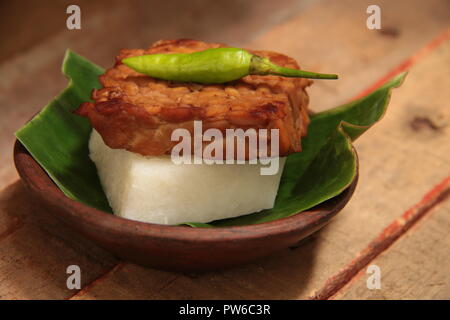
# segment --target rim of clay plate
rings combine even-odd
[[[58,214],[65,216],[70,215],[72,219],[82,219],[84,223],[92,224],[101,229],[133,235],[178,241],[210,242],[247,240],[271,237],[283,234],[296,233],[319,225],[335,216],[349,201],[357,185],[359,164],[357,159],[357,173],[351,184],[340,194],[313,208],[291,216],[272,221],[249,225],[212,228],[195,228],[187,226],[175,226],[147,223],[126,219],[94,208],[69,198],[60,190],[43,169],[20,142],[16,140],[14,148],[14,159],[17,170],[23,181],[50,204],[58,209]]]

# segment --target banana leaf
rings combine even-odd
[[[308,134],[302,141],[302,152],[289,155],[282,176],[274,208],[247,215],[229,219],[218,220],[207,224],[191,222],[186,224],[192,227],[214,227],[255,224],[270,221],[299,213],[323,202],[339,194],[348,187],[355,177],[357,168],[356,156],[352,142],[383,117],[391,94],[391,89],[400,86],[406,75],[402,73],[368,95],[362,98],[336,108],[315,114],[311,118]],[[57,185],[68,197],[103,211],[112,212],[101,186],[94,163],[90,159],[88,153],[88,141],[92,129],[88,121],[72,113],[82,102],[89,101],[92,88],[99,88],[98,76],[104,72],[102,68],[69,50],[67,50],[61,71],[69,78],[69,86],[29,122],[16,132],[16,136]]]
[[[112,213],[111,209],[101,186],[95,165],[89,158],[88,145],[91,129],[89,121],[72,113],[83,102],[90,101],[90,94],[93,88],[101,88],[97,77],[105,71],[98,66],[69,50],[65,54],[62,67],[63,74],[68,77],[69,81],[67,88],[45,107],[39,113],[20,129],[16,132],[16,136],[19,140],[63,192],[68,197],[98,209]]]

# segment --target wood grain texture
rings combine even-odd
[[[110,278],[110,274],[106,274],[105,277],[101,277],[78,293],[71,298],[74,300],[86,299],[87,296],[91,299],[129,299],[130,296],[134,296],[135,299],[159,299],[164,298],[160,293],[178,277],[178,274],[174,273],[154,270],[151,275],[151,277],[147,277],[144,282],[141,277],[142,273],[147,270],[143,267],[127,263],[119,263],[110,273],[117,275],[113,279],[114,282],[111,286]],[[135,295],[135,288],[140,288],[137,292],[144,295],[138,296]],[[94,286],[97,290],[91,290]],[[100,291],[101,295],[97,296]]]
[[[14,196],[17,188],[11,187],[6,188],[0,192],[0,243],[4,237],[5,238],[18,229],[23,226],[23,222],[15,212],[28,211],[31,209],[31,203],[27,202],[22,203],[13,201],[10,200],[14,198]]]
[[[0,121],[0,150],[7,150],[0,171],[0,181],[5,185],[17,178],[10,155],[13,141],[12,133],[66,84],[59,71],[64,48],[70,47],[105,66],[111,63],[111,55],[121,47],[138,47],[162,37],[200,37],[205,40],[233,41],[235,45],[278,50],[298,58],[303,67],[318,71],[337,72],[342,76],[339,82],[316,82],[311,91],[312,103],[318,110],[336,105],[356,95],[426,44],[449,26],[448,0],[417,1],[379,1],[383,14],[383,26],[396,32],[382,33],[365,29],[367,1],[315,1],[307,7],[293,7],[292,13],[266,5],[267,11],[235,17],[230,13],[220,31],[208,27],[215,18],[214,14],[192,22],[199,7],[193,7],[190,18],[185,18],[179,23],[172,19],[169,27],[165,24],[147,26],[141,34],[142,20],[136,19],[135,10],[146,11],[139,16],[145,21],[153,12],[129,7],[130,15],[124,15],[125,8],[113,9],[86,22],[84,30],[79,33],[63,32],[0,66],[0,71],[8,77],[0,79],[0,103],[6,107]],[[446,118],[448,113],[449,83],[445,74],[450,56],[448,43],[435,49],[436,53],[421,58],[411,72],[403,87],[395,91],[388,113],[381,123],[373,128],[356,143],[361,162],[360,183],[349,206],[327,227],[298,246],[255,264],[229,271],[203,274],[185,274],[165,273],[128,264],[114,268],[110,273],[94,272],[101,278],[76,295],[76,299],[133,298],[145,299],[204,298],[238,298],[299,299],[314,296],[330,277],[346,266],[391,222],[420,200],[427,191],[448,176],[450,159],[449,132]],[[67,240],[51,244],[48,258],[37,255],[43,248],[36,230],[36,247],[23,244],[28,235],[9,218],[0,216],[0,224],[8,220],[0,231],[0,236],[9,230],[14,230],[0,241],[0,249],[7,258],[0,266],[9,277],[0,280],[0,296],[5,297],[70,297],[61,285],[61,274],[43,267],[57,253],[64,264],[73,257],[86,261],[87,268],[98,270],[103,260],[90,266],[83,253],[64,253],[57,248]],[[27,287],[21,279],[36,276],[45,289],[40,291]],[[281,15],[267,26],[261,18],[269,12]],[[37,271],[29,269],[23,261],[33,261],[41,266]],[[35,85],[33,75],[39,75],[39,86]],[[29,216],[32,212],[25,208],[18,210]],[[14,251],[16,247],[26,247],[28,251]],[[131,29],[137,37],[127,37]],[[284,20],[282,24],[272,29],[272,25]],[[54,272],[55,278],[42,275]],[[216,18],[222,9],[216,7]],[[104,25],[110,26],[106,35]],[[24,71],[31,77],[22,77]],[[0,208],[10,205],[6,202]]]
[[[386,250],[401,237],[412,229],[418,221],[424,217],[437,205],[438,205],[450,195],[450,176],[434,187],[423,197],[421,201],[410,208],[381,231],[381,233],[375,238],[346,265],[336,273],[329,277],[323,286],[315,292],[311,299],[328,299],[337,293],[350,281],[375,258]]]
[[[332,224],[320,232],[306,244],[295,250],[283,253],[266,261],[234,270],[197,276],[193,279],[182,274],[163,290],[159,291],[161,298],[259,298],[290,299],[304,298],[315,295],[326,282],[328,278],[342,268],[390,223],[404,212],[413,204],[419,201],[428,190],[447,176],[450,159],[449,145],[444,143],[449,139],[448,130],[440,130],[434,133],[431,141],[422,137],[431,134],[427,130],[416,132],[408,119],[414,119],[416,109],[409,109],[411,101],[427,101],[428,115],[438,111],[442,112],[442,102],[450,100],[442,95],[448,95],[445,73],[446,68],[441,67],[442,73],[424,76],[421,70],[431,67],[432,61],[440,65],[450,56],[449,42],[436,49],[437,59],[434,55],[425,57],[412,71],[403,88],[394,93],[390,110],[383,121],[357,142],[357,147],[362,153],[361,172],[363,181],[352,200],[341,216],[338,216]],[[109,282],[120,276],[120,271],[103,282],[103,287],[91,287],[91,293],[99,298],[108,292]],[[130,298],[145,297],[145,293],[137,289],[132,291]],[[139,276],[143,279],[152,276],[152,271],[146,270]],[[438,100],[432,101],[437,92],[441,92]],[[417,90],[424,85],[427,90]]]
[[[274,28],[259,38],[251,42],[248,46],[261,49],[274,48],[298,60],[303,69],[323,72],[338,73],[340,81],[316,81],[309,91],[311,98],[311,105],[317,110],[327,109],[347,101],[363,90],[422,47],[448,27],[450,19],[450,2],[435,0],[425,2],[421,1],[399,0],[394,1],[384,0],[375,2],[381,8],[381,22],[382,30],[369,30],[366,26],[366,9],[373,1],[332,0],[321,2],[288,21]]]
[[[2,225],[10,228],[8,233],[4,232],[0,239],[0,299],[64,299],[73,295],[75,291],[67,289],[66,282],[67,277],[66,268],[73,264],[81,267],[81,285],[85,286],[112,268],[116,261],[112,256],[82,239],[72,234],[67,230],[42,217],[42,212],[36,213],[38,209],[28,190],[19,182],[15,182],[2,191],[0,195],[0,221]],[[20,221],[19,225],[16,221]]]
[[[349,205],[335,221],[297,249],[283,252],[276,256],[256,264],[234,270],[203,275],[180,275],[158,294],[163,298],[180,298],[184,299],[209,298],[247,298],[298,299],[313,296],[325,284],[327,279],[342,268],[367,246],[371,239],[375,238],[391,221],[402,215],[410,206],[419,201],[426,192],[448,175],[449,147],[444,142],[449,140],[449,134],[446,130],[433,133],[426,131],[412,129],[410,120],[417,116],[417,109],[410,109],[411,101],[426,101],[438,92],[442,92],[438,101],[428,107],[440,113],[444,108],[443,101],[449,101],[448,97],[444,97],[448,83],[441,81],[442,75],[424,74],[413,69],[404,87],[397,90],[394,94],[389,111],[384,120],[358,141],[356,145],[361,157],[361,167],[362,181]],[[94,287],[83,297],[87,298],[107,296],[110,289],[108,282],[120,277],[120,270],[106,278],[101,287]],[[357,59],[358,51],[362,56],[361,43],[353,41],[339,47],[342,51],[354,53],[333,61],[345,60],[352,61]],[[351,25],[352,17],[346,17],[345,23],[335,25],[341,34],[360,31],[356,25]],[[423,78],[436,87],[431,91],[418,89],[417,84],[410,90],[407,85]],[[399,62],[399,58],[385,61],[376,65],[387,73],[387,67]],[[341,93],[345,90],[347,97],[357,94],[352,87],[333,94],[337,97],[345,97]],[[130,291],[130,298],[145,297],[147,293],[136,290]],[[139,275],[141,279],[152,278],[152,270],[146,270]],[[446,44],[441,50],[440,59],[446,59],[449,55]],[[269,39],[282,39],[285,34],[281,33],[276,36],[269,32]],[[427,64],[435,58],[427,56],[418,62]],[[295,47],[294,41],[284,46],[284,51],[289,52],[289,44]],[[419,46],[416,42],[406,47],[410,50]],[[373,79],[378,73],[369,73],[366,79]],[[359,70],[352,71],[365,73],[365,69],[359,66]],[[299,29],[290,27],[291,35]],[[404,49],[402,57],[407,57],[408,50]],[[423,44],[432,40],[423,38]],[[259,41],[264,44],[264,35]],[[355,68],[348,64],[344,68]],[[349,12],[358,12],[350,8]],[[410,26],[417,21],[410,21]],[[375,57],[372,62],[377,63]]]
[[[39,11],[27,13],[32,5],[22,2],[7,5],[8,13],[15,7],[15,12],[27,11],[22,18],[9,23],[6,18],[3,22],[9,27],[2,30],[7,34],[3,43],[10,46],[2,57],[10,56],[0,66],[3,76],[0,80],[0,102],[2,106],[2,116],[0,120],[0,148],[3,152],[0,170],[0,249],[4,249],[5,260],[2,269],[8,274],[0,286],[0,296],[4,298],[67,298],[74,294],[65,290],[65,269],[68,260],[79,261],[87,271],[83,278],[83,285],[88,284],[112,268],[115,262],[111,256],[91,245],[48,226],[44,231],[34,227],[43,223],[36,221],[28,221],[28,217],[39,216],[35,210],[39,210],[26,197],[27,191],[16,183],[7,185],[18,178],[10,153],[14,139],[13,133],[68,84],[59,71],[64,52],[68,47],[104,66],[110,65],[119,49],[147,46],[158,39],[184,37],[227,42],[237,45],[246,42],[258,33],[307,7],[312,1],[281,0],[276,3],[268,0],[259,1],[257,6],[250,6],[247,1],[236,0],[219,3],[202,0],[186,2],[172,1],[145,1],[135,0],[125,2],[119,1],[99,9],[99,5],[85,5],[83,1],[71,3],[81,4],[82,13],[82,31],[65,31],[65,18],[64,3],[45,8],[45,4],[39,3]],[[40,245],[44,240],[55,244],[59,240],[77,248],[76,253],[56,249],[46,257],[39,255],[44,248]],[[19,22],[28,23],[15,32],[27,33],[23,37],[7,38],[13,35],[11,28]],[[27,250],[18,252],[10,243],[23,243]],[[36,16],[44,26],[35,32],[30,32],[30,28],[36,28]],[[34,283],[25,281],[34,277],[44,280]],[[45,269],[46,261],[52,260],[52,265]],[[220,32],[210,26],[220,24]],[[42,277],[46,271],[52,276]],[[31,38],[36,45],[31,47]],[[36,262],[41,268],[33,267]],[[20,228],[26,228],[27,232],[23,232]],[[52,35],[44,39],[45,34]],[[36,286],[44,288],[38,290]]]
[[[411,231],[404,236],[388,250],[372,261],[370,265],[377,265],[381,271],[381,289],[368,290],[366,282],[369,275],[364,268],[351,283],[337,294],[333,299],[450,299],[450,257],[449,253],[450,247],[450,213],[450,199],[434,208],[426,218],[418,223]]]
[[[60,65],[66,48],[70,48],[103,66],[109,66],[113,60],[112,56],[121,48],[143,47],[158,39],[187,37],[228,43],[232,45],[259,48],[274,48],[298,59],[303,67],[311,70],[337,72],[342,78],[338,81],[317,81],[310,91],[312,105],[318,110],[329,108],[347,100],[375,81],[391,68],[412,54],[446,27],[450,18],[447,0],[434,0],[430,3],[417,0],[380,1],[383,12],[383,27],[399,30],[396,37],[387,36],[377,31],[369,30],[365,27],[367,1],[357,2],[348,0],[340,1],[333,0],[320,2],[310,0],[301,2],[286,0],[274,2],[269,0],[259,1],[257,6],[249,6],[247,1],[232,0],[224,5],[217,4],[206,6],[204,0],[188,4],[180,1],[179,16],[173,14],[173,2],[127,1],[115,6],[109,6],[100,11],[89,7],[83,11],[82,29],[75,31],[63,30],[27,51],[17,53],[6,62],[0,65],[0,72],[7,76],[0,78],[0,104],[6,106],[0,119],[0,150],[10,150],[14,140],[13,133],[26,121],[65,87],[66,82],[60,71]],[[0,167],[0,188],[15,180],[17,175],[12,165],[11,152],[3,154],[5,164]],[[220,24],[220,32],[209,26]],[[40,85],[35,85],[38,77]],[[166,21],[171,21],[169,28]]]
[[[389,114],[394,114],[406,130],[395,130],[396,124],[388,121],[384,124],[392,139],[400,139],[403,143],[403,150],[409,149],[410,156],[403,162],[398,164],[398,170],[405,170],[409,168],[409,179],[405,180],[400,190],[410,198],[407,183],[418,188],[421,183],[421,177],[431,176],[425,172],[441,172],[442,175],[450,173],[450,108],[448,108],[450,82],[446,72],[450,67],[450,40],[437,48],[411,70],[408,79],[402,88],[402,93],[392,99],[406,108],[396,108]],[[448,276],[450,268],[446,263],[436,263],[436,259],[446,259],[450,248],[450,241],[436,230],[437,234],[433,236],[425,230],[415,237],[414,232],[420,232],[415,229],[407,236],[420,241],[429,235],[431,240],[424,242],[422,248],[428,246],[428,255],[426,250],[414,252],[412,246],[408,244],[394,246],[392,257],[389,250],[383,254],[383,261],[390,261],[391,268],[397,264],[404,265],[405,261],[399,256],[398,252],[404,250],[405,256],[411,256],[412,260],[417,259],[429,262],[428,268],[420,276],[425,278],[417,283],[398,280],[403,286],[398,287],[399,291],[392,290],[386,293],[368,292],[361,297],[381,297],[401,298],[403,289],[405,298],[410,298],[415,295],[408,289],[410,285],[417,293],[416,298],[425,298],[448,298],[450,294],[448,283]],[[426,220],[424,230],[433,229],[438,225],[442,225],[448,234],[448,224],[450,220],[450,211],[447,203],[439,210],[440,214],[435,218],[431,217]],[[361,292],[361,284],[356,287],[347,289],[348,293],[338,294],[341,298],[351,297],[356,298]],[[438,291],[433,291],[433,283],[439,277],[442,284]],[[423,154],[432,155],[434,160],[422,163],[424,158]],[[421,263],[414,262],[409,268],[420,269]],[[391,281],[395,281],[395,276],[393,276]],[[429,279],[430,285],[426,285]],[[442,239],[435,241],[431,239]]]
[[[450,99],[450,92],[446,89],[449,85],[445,70],[449,68],[450,41],[447,41],[418,62],[411,70],[406,81],[397,94],[393,95],[390,109],[384,119],[356,144],[361,160],[361,182],[353,200],[348,207],[350,215],[339,217],[337,224],[347,218],[353,219],[343,226],[342,232],[350,234],[343,241],[348,249],[357,248],[362,241],[361,237],[375,239],[389,223],[389,221],[398,218],[415,204],[421,202],[423,196],[436,185],[447,178],[450,171],[450,143],[450,132],[446,124],[450,114],[446,104]],[[433,129],[427,121],[440,123],[439,129]],[[424,119],[425,124],[417,125],[417,119]],[[352,222],[359,230],[352,233]],[[373,194],[381,195],[375,200]],[[359,192],[361,201],[356,201]],[[371,164],[368,168],[363,162]],[[383,226],[382,230],[377,226]]]
[[[274,2],[270,0],[260,0],[256,6],[245,0],[234,0],[223,2],[214,2],[206,0],[184,1],[171,0],[165,1],[133,0],[129,1],[102,1],[84,6],[84,1],[73,1],[81,6],[82,16],[82,30],[65,30],[65,20],[66,16],[64,4],[53,4],[45,10],[41,8],[35,13],[41,20],[44,15],[49,21],[39,21],[45,25],[42,29],[51,29],[56,26],[58,31],[42,41],[39,32],[34,32],[40,41],[36,41],[36,45],[26,50],[20,37],[12,39],[15,34],[11,29],[17,21],[8,25],[3,31],[10,35],[2,42],[16,47],[14,54],[0,64],[0,71],[4,76],[0,78],[0,103],[3,107],[0,119],[0,150],[4,150],[2,157],[3,164],[0,168],[0,189],[17,179],[10,152],[14,141],[13,133],[45,105],[68,84],[59,70],[61,65],[65,50],[69,48],[104,67],[112,66],[115,56],[121,48],[135,48],[146,47],[155,41],[161,39],[190,38],[219,42],[225,42],[237,46],[244,44],[261,32],[307,8],[317,0],[300,1],[284,0]],[[17,19],[29,23],[20,27],[20,33],[34,34],[29,29],[36,28],[36,23],[35,19]],[[27,2],[19,1],[8,5],[15,8],[14,12],[28,11]],[[24,39],[30,39],[30,35],[24,35]]]
[[[99,0],[95,1],[83,0],[62,0],[58,1],[46,0],[20,0],[16,1],[4,1],[0,2],[0,12],[2,12],[2,18],[0,21],[0,38],[9,40],[0,42],[0,61],[6,60],[12,56],[35,46],[49,37],[66,28],[66,8],[70,5],[77,5],[83,9],[81,13],[83,19],[87,16],[98,14],[108,6],[117,6],[122,1],[118,0]],[[15,36],[11,37],[12,33]]]

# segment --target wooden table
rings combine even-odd
[[[81,0],[82,30],[70,31],[65,29],[65,8],[57,12],[58,23],[36,41],[24,42],[17,37],[7,39],[8,45],[21,47],[0,62],[0,103],[2,110],[0,121],[0,149],[2,153],[0,204],[0,299],[362,299],[450,299],[450,197],[450,36],[450,3],[446,0],[415,0],[375,1],[382,9],[382,30],[366,29],[366,7],[374,1],[331,0],[327,1],[262,0],[253,2],[235,0],[224,3],[208,1],[180,2],[175,13],[172,2],[127,1],[93,6]],[[157,271],[121,261],[81,238],[40,221],[40,211],[18,178],[12,160],[13,132],[67,84],[59,70],[64,51],[68,46],[103,66],[111,65],[113,56],[120,47],[144,47],[158,38],[195,38],[260,49],[274,49],[295,57],[305,69],[338,73],[342,78],[337,82],[317,81],[310,91],[312,110],[323,110],[348,101],[373,89],[398,72],[411,70],[404,85],[394,91],[388,112],[382,121],[355,143],[360,156],[360,183],[350,203],[328,226],[299,245],[257,263],[233,270],[200,274],[188,274]],[[66,267],[72,264],[80,265],[82,272],[82,290],[69,290],[66,286]],[[367,267],[377,265],[381,272],[381,289],[368,289],[366,282],[369,276]],[[44,8],[39,11],[43,25],[52,11]],[[20,31],[34,33],[31,24]]]

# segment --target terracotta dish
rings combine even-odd
[[[165,270],[184,271],[204,271],[230,268],[251,262],[293,245],[321,228],[346,205],[353,193],[357,183],[357,176],[348,188],[339,195],[311,209],[289,217],[269,222],[254,225],[218,228],[196,228],[145,223],[126,219],[92,208],[65,196],[23,146],[16,140],[14,151],[15,164],[19,174],[27,186],[42,204],[42,209],[49,212],[53,218],[122,259],[146,266]]]

